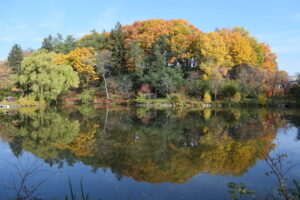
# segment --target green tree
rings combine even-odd
[[[145,84],[149,84],[152,90],[154,91],[155,95],[161,96],[165,97],[167,93],[176,92],[179,87],[183,84],[183,77],[182,72],[179,66],[177,67],[167,66],[166,56],[161,48],[159,44],[154,44],[152,49],[150,53],[147,57],[146,60],[147,65],[143,69],[142,73],[138,72],[140,76],[138,80],[139,85]]]
[[[227,97],[229,98],[234,97],[234,96],[239,90],[239,86],[237,82],[233,81],[228,81],[230,82],[227,82],[223,85],[222,90],[222,94]]]
[[[66,54],[75,49],[77,45],[77,40],[71,35],[67,35],[67,36],[64,40],[64,38],[61,33],[57,33],[56,36],[57,37],[50,35],[43,40],[41,49],[42,49],[46,50],[50,52],[53,51],[57,53],[62,53]]]
[[[108,49],[112,52],[111,59],[114,67],[113,74],[120,75],[121,73],[124,69],[125,61],[125,48],[124,43],[126,34],[125,33],[122,28],[121,24],[118,22],[113,30],[111,30],[108,41]]]
[[[205,81],[201,80],[200,74],[196,73],[191,73],[189,76],[189,77],[186,82],[186,87],[187,91],[190,96],[195,97],[198,99],[200,99],[204,94],[206,92],[211,90],[209,85],[207,81]]]
[[[42,44],[41,49],[43,49],[49,51],[53,51],[54,49],[54,39],[50,34],[48,37],[44,38]]]
[[[94,30],[92,30],[91,33],[84,36],[77,42],[77,46],[80,48],[92,48],[96,51],[98,51],[103,50],[107,42],[107,38],[104,35],[104,33],[102,34],[99,33]]]
[[[57,53],[62,53],[66,54],[75,49],[77,44],[77,40],[71,35],[67,35],[65,39],[62,38],[64,37],[58,37],[58,38],[55,43],[54,50]]]
[[[21,63],[23,59],[23,52],[21,46],[17,44],[14,44],[9,54],[8,59],[8,66],[11,67],[14,72],[19,73],[21,67]]]
[[[141,49],[139,45],[139,41],[137,40],[133,40],[129,45],[126,52],[126,68],[131,71],[136,70],[138,70],[144,66],[143,50]]]
[[[15,116],[18,121],[14,128],[15,135],[12,141],[13,143],[17,143],[17,147],[14,147],[14,151],[13,151],[16,156],[19,155],[23,148],[26,151],[34,153],[37,157],[45,159],[47,163],[52,160],[58,160],[60,151],[59,153],[58,147],[65,145],[69,143],[79,134],[80,130],[80,123],[76,120],[72,120],[56,111],[51,109],[46,111],[38,110],[32,113],[28,114],[27,112],[23,113],[19,113]]]
[[[23,91],[25,95],[30,95],[34,96],[37,100],[46,100],[49,104],[51,100],[56,100],[58,95],[67,90],[71,87],[77,87],[79,83],[77,72],[73,71],[72,67],[68,65],[63,64],[59,65],[54,63],[56,55],[55,53],[48,53],[44,51],[39,51],[26,58],[22,61],[21,71],[17,78],[16,83]]]

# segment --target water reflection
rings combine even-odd
[[[142,108],[138,109],[120,108],[95,108],[88,106],[41,110],[21,109],[9,115],[3,113],[0,125],[1,139],[8,142],[15,156],[21,155],[23,151],[30,152],[50,165],[57,164],[61,167],[66,164],[71,166],[78,161],[92,167],[94,172],[101,168],[109,168],[120,179],[124,177],[131,177],[135,180],[152,183],[161,183],[165,182],[178,183],[183,183],[199,173],[240,176],[246,173],[250,167],[254,166],[258,160],[266,158],[271,150],[276,146],[273,142],[278,128],[283,128],[287,126],[287,121],[284,117],[290,114],[277,111],[268,111],[263,109],[255,110],[204,110],[200,111],[168,110],[154,110]]]

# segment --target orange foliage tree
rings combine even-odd
[[[264,60],[262,64],[262,68],[270,72],[275,72],[277,69],[277,65],[276,61],[277,57],[275,53],[271,52],[269,45],[265,44],[266,43],[262,43],[260,44],[263,50],[264,58]]]
[[[172,53],[172,57],[168,61],[169,63],[173,63],[182,59],[187,59],[192,57],[191,45],[196,36],[201,33],[200,30],[190,24],[186,21],[181,19],[179,20],[170,20],[170,21],[159,19],[151,19],[153,20],[138,21],[130,25],[122,26],[126,33],[125,46],[127,47],[134,41],[139,41],[141,49],[145,51],[146,54],[149,53],[154,43],[159,39],[164,36],[166,36],[168,44],[170,48]]]

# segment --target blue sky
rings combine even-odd
[[[23,49],[30,47],[36,49],[40,47],[42,39],[46,36],[50,34],[62,33],[63,35],[72,34],[78,38],[94,29],[98,31],[106,30],[110,30],[118,20],[123,24],[129,24],[135,21],[158,18],[161,19],[185,19],[205,32],[213,31],[216,28],[241,26],[250,31],[251,35],[255,36],[259,41],[268,43],[273,51],[278,55],[279,68],[288,71],[291,76],[300,71],[300,0],[83,0],[0,0],[0,60],[5,59],[13,44],[17,43],[22,45]]]

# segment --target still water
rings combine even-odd
[[[74,107],[76,106],[40,110],[25,108],[1,112],[0,131],[0,199],[63,199],[67,196],[71,200],[70,183],[77,200],[81,198],[81,190],[89,195],[89,199],[138,199],[230,199],[228,183],[232,182],[245,184],[248,190],[255,191],[255,195],[259,200],[275,192],[278,185],[277,176],[271,173],[271,163],[278,155],[287,154],[279,163],[283,170],[288,170],[285,175],[288,184],[291,179],[300,180],[300,168],[298,164],[300,160],[300,112],[296,110],[277,110],[257,109],[241,110],[237,109],[207,110],[175,110],[171,109],[163,110],[119,107],[115,108],[97,108],[89,106]]]

